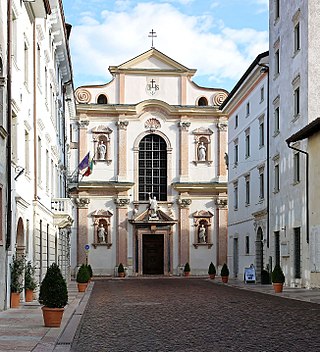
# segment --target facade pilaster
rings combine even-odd
[[[189,207],[193,201],[188,198],[178,198],[179,212],[179,265],[182,266],[186,263],[190,261],[190,232],[189,219],[190,211]]]
[[[80,133],[79,140],[82,142],[80,143],[79,144],[79,163],[83,159],[88,152],[87,147],[87,130],[89,125],[89,121],[87,120],[81,120],[79,123],[79,135]]]
[[[78,221],[77,244],[77,266],[81,266],[80,265],[85,263],[86,261],[86,257],[85,246],[88,242],[88,206],[90,202],[90,198],[84,198],[78,197],[80,198],[75,198],[75,202],[77,206],[77,211],[78,215],[77,217]]]
[[[216,212],[216,221],[215,225],[216,229],[216,250],[217,266],[221,266],[225,263],[227,263],[227,220],[228,213],[227,202],[227,198],[215,198]]]
[[[187,179],[189,175],[189,155],[188,144],[189,146],[188,140],[188,136],[189,128],[191,124],[190,122],[179,122],[180,134],[180,176],[181,180],[187,180]]]
[[[128,206],[131,201],[127,198],[114,197],[114,202],[116,205],[116,260],[116,264],[122,263],[125,267],[127,264],[127,253],[128,247],[127,243],[128,239],[127,240],[128,234]]]
[[[227,126],[228,128],[227,122],[221,122],[217,124],[218,134],[217,138],[218,140],[218,144],[217,142],[218,148],[218,153],[217,172],[217,176],[226,176],[226,168],[227,168],[225,160],[227,143]]]
[[[117,156],[118,164],[117,162],[118,168],[117,173],[118,181],[126,180],[127,172],[127,127],[129,123],[128,121],[119,121],[117,122],[118,132],[118,136],[117,140],[118,140],[117,150],[118,152]]]

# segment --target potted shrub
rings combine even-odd
[[[208,269],[208,272],[210,279],[215,279],[216,271],[216,269],[213,263],[211,262]]]
[[[77,273],[76,279],[78,287],[78,291],[81,292],[85,292],[87,286],[90,279],[90,275],[88,267],[86,265],[82,264],[79,269]]]
[[[43,305],[42,307],[44,323],[46,327],[60,327],[61,322],[64,310],[64,308],[68,302],[68,294],[67,285],[65,280],[62,275],[58,265],[54,262],[47,270],[46,274],[43,280],[40,285],[39,299],[39,303]]]
[[[20,304],[20,293],[22,292],[23,288],[23,273],[25,266],[25,259],[22,255],[18,257],[13,255],[12,259],[12,263],[10,265],[11,281],[10,286],[11,298],[11,302],[10,304],[11,308],[17,308]]]
[[[228,281],[229,274],[229,270],[227,265],[228,264],[224,263],[221,270],[221,274],[222,282],[227,283]]]
[[[184,274],[185,276],[189,276],[190,275],[190,271],[191,271],[189,263],[187,262],[184,267]]]
[[[35,272],[35,268],[31,263],[31,261],[28,261],[25,268],[24,282],[25,286],[25,300],[26,302],[30,302],[33,301],[33,293],[37,286],[37,283],[34,277]]]
[[[90,279],[89,282],[93,276],[93,273],[92,268],[90,264],[88,264],[87,267],[89,272],[90,278]]]
[[[118,267],[118,273],[119,277],[125,277],[125,272],[124,267],[122,263],[120,263]]]
[[[275,265],[274,269],[272,272],[272,281],[275,292],[275,293],[279,293],[282,292],[283,288],[283,284],[285,281],[285,276],[279,264]]]

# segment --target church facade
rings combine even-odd
[[[74,268],[86,262],[90,264],[95,275],[115,275],[118,264],[122,263],[126,268],[128,275],[182,275],[184,265],[189,262],[192,275],[206,275],[211,261],[219,268],[227,261],[227,171],[226,167],[227,137],[227,117],[218,109],[228,94],[224,89],[198,87],[192,80],[196,70],[187,68],[154,48],[118,66],[108,67],[113,78],[108,84],[79,87],[76,91],[77,115],[71,126],[71,155],[75,172],[69,184],[69,190],[77,209],[75,216],[76,220],[72,238],[72,264]]]

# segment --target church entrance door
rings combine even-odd
[[[144,234],[143,237],[143,275],[164,275],[164,235],[162,234],[153,235],[149,234]]]

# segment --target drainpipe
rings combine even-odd
[[[306,155],[306,242],[309,243],[309,153],[303,150],[297,148],[290,145],[291,141],[287,141],[287,144],[289,148],[294,150],[305,155]]]

